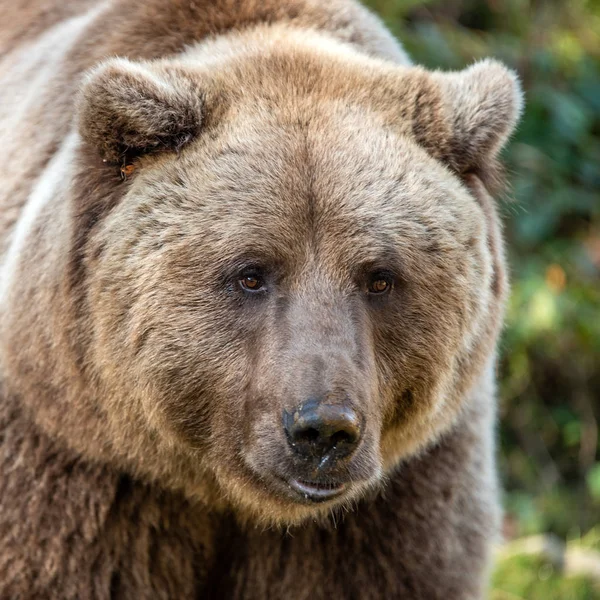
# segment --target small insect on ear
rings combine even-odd
[[[181,68],[148,63],[137,63],[124,59],[112,59],[102,64],[89,74],[81,89],[78,105],[78,126],[83,140],[94,147],[105,161],[125,163],[126,159],[161,150],[178,149],[199,133],[202,123],[204,95],[198,82]]]
[[[449,137],[444,152],[444,160],[457,172],[461,173],[487,166],[486,162],[495,159],[513,131],[519,119],[523,105],[523,97],[520,84],[515,73],[496,60],[483,60],[460,72],[444,73],[439,72],[432,74],[433,81],[439,86],[447,122],[450,126]]]

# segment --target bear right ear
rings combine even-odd
[[[523,96],[518,78],[514,72],[497,61],[488,59],[477,63],[459,72],[436,72],[431,75],[432,79],[439,87],[445,108],[447,125],[449,126],[449,139],[445,140],[445,159],[452,168],[461,173],[486,167],[495,159],[517,124],[523,108]]]
[[[104,160],[111,162],[124,161],[128,158],[163,149],[178,149],[194,137],[200,130],[203,112],[203,94],[198,85],[188,74],[175,67],[168,68],[149,63],[137,63],[118,58],[107,61],[90,73],[82,88],[78,105],[79,131],[83,139],[97,149]]]

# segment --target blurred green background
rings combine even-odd
[[[505,154],[511,188],[502,202],[511,271],[512,291],[506,328],[501,345],[499,459],[505,494],[505,535],[508,540],[539,534],[554,534],[553,542],[566,544],[563,548],[588,549],[588,558],[600,558],[600,442],[598,432],[600,416],[600,0],[366,0],[402,42],[414,60],[430,68],[458,69],[486,56],[495,56],[514,68],[522,78],[526,99],[525,115]],[[596,579],[561,577],[561,563],[546,550],[535,555],[505,556],[496,569],[494,599],[563,600],[600,597],[600,561]]]

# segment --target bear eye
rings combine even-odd
[[[241,278],[238,281],[243,290],[253,293],[256,292],[263,291],[265,286],[264,280],[259,274],[255,273],[249,273],[245,274],[242,274]]]
[[[374,295],[382,295],[387,293],[392,290],[393,283],[392,279],[389,275],[381,273],[375,273],[371,278],[367,288],[368,293]]]

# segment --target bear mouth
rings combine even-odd
[[[322,482],[299,479],[290,479],[287,483],[292,490],[303,500],[313,502],[324,502],[339,496],[346,491],[347,484],[332,482]]]

